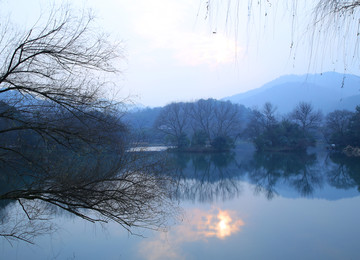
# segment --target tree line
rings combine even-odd
[[[195,102],[180,102],[168,104],[160,110],[154,124],[155,129],[164,135],[164,141],[176,146],[179,150],[196,151],[225,151],[233,148],[237,139],[246,139],[251,141],[259,151],[294,151],[305,150],[309,147],[315,146],[317,140],[325,140],[328,144],[330,149],[342,149],[348,146],[356,147],[360,146],[360,106],[353,111],[341,110],[336,110],[325,116],[320,110],[315,110],[311,103],[299,102],[288,115],[278,115],[276,106],[266,102],[262,108],[247,109],[243,106],[226,101],[221,101],[213,99],[202,99]]]
[[[276,107],[270,103],[266,103],[261,110],[255,109],[245,132],[245,136],[249,137],[258,150],[276,150],[281,151],[300,150],[304,150],[308,147],[315,146],[317,140],[324,139],[327,144],[329,149],[336,150],[341,150],[348,146],[355,147],[360,147],[360,137],[359,133],[360,125],[360,105],[353,112],[345,110],[336,110],[324,116],[320,110],[315,110],[311,103],[301,102],[289,114],[281,117],[276,115]]]
[[[316,134],[321,124],[322,114],[320,111],[314,111],[313,107],[310,103],[300,102],[289,115],[284,116],[280,119],[276,112],[276,107],[270,103],[265,103],[262,110],[254,109],[250,120],[245,132],[245,136],[249,138],[254,144],[257,150],[271,150],[280,151],[303,150],[310,146],[314,146],[316,141]]]
[[[184,149],[194,151],[222,151],[231,149],[234,145],[236,140],[239,136],[244,126],[243,122],[246,111],[245,107],[237,104],[233,104],[228,101],[221,101],[213,99],[201,99],[195,102],[179,102],[166,105],[161,111],[155,121],[154,126],[156,130],[164,134],[165,140],[180,149]]]

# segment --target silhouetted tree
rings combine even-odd
[[[339,148],[343,148],[348,145],[354,148],[360,146],[360,136],[359,132],[360,126],[360,107],[357,105],[355,112],[352,112],[344,110],[336,110],[332,112],[327,115],[324,133],[325,137],[329,143],[334,144]]]
[[[326,115],[326,120],[324,132],[325,138],[326,138],[328,143],[332,144],[336,144],[337,146],[342,147],[346,146],[348,143],[348,135],[350,120],[354,113],[346,110],[336,110]]]
[[[266,102],[263,107],[262,112],[264,119],[264,123],[266,128],[270,129],[277,123],[276,114],[277,107],[275,107],[272,103],[268,102]]]
[[[244,133],[244,135],[251,139],[257,150],[278,150],[276,151],[305,150],[309,146],[313,146],[315,143],[315,139],[309,132],[305,131],[297,124],[285,119],[278,121],[275,114],[276,108],[270,103],[266,103],[261,111],[257,110],[253,110],[253,115]]]
[[[0,134],[11,132],[31,131],[31,133],[40,137],[45,142],[51,140],[59,144],[69,147],[69,142],[76,140],[90,145],[94,142],[94,138],[89,138],[94,124],[88,127],[89,121],[98,121],[104,129],[108,122],[103,115],[116,115],[116,104],[104,98],[103,88],[109,83],[102,78],[109,73],[118,73],[117,69],[113,62],[120,58],[119,46],[111,44],[104,35],[95,30],[91,13],[77,17],[65,8],[53,11],[43,26],[37,25],[22,34],[16,34],[3,25],[0,43],[1,52],[0,61],[0,98],[8,105],[9,111],[3,110],[0,116],[12,123],[2,126]],[[71,121],[72,128],[67,123]],[[7,150],[9,147],[0,147]],[[18,113],[13,113],[14,109]]]
[[[206,137],[208,143],[217,150],[227,150],[231,148],[235,140],[238,136],[242,129],[244,124],[242,121],[242,111],[239,105],[228,102],[220,101],[212,99],[204,100],[203,99],[191,104],[190,116],[191,118],[191,125],[195,136],[201,134],[201,136]]]
[[[93,16],[85,12],[79,16],[74,15],[70,9],[60,8],[51,12],[43,27],[40,23],[21,35],[11,30],[2,22],[0,26],[0,139],[5,142],[0,143],[0,180],[6,184],[0,195],[0,201],[12,201],[22,208],[30,223],[40,216],[46,215],[47,205],[52,205],[89,221],[115,221],[130,231],[132,226],[146,226],[155,228],[162,224],[165,216],[164,206],[169,195],[166,191],[166,178],[157,176],[158,172],[163,170],[162,163],[151,158],[144,158],[141,154],[125,152],[128,147],[126,126],[119,119],[118,103],[105,98],[103,90],[108,86],[107,74],[119,72],[114,62],[121,58],[119,46],[111,44],[106,36],[94,27]],[[15,232],[2,232],[0,236],[16,238],[31,242],[31,236],[25,232],[16,233],[16,229],[9,229]]]
[[[191,111],[189,115],[190,115],[191,119],[191,124],[193,131],[193,132],[200,131],[206,134],[208,142],[209,141],[210,142],[214,136],[213,137],[213,132],[215,127],[214,123],[215,123],[214,117],[215,117],[214,111],[215,111],[216,104],[216,100],[212,99],[204,100],[206,99],[201,99],[191,104]]]
[[[310,103],[304,102],[300,102],[294,109],[290,115],[290,118],[295,122],[300,125],[301,129],[308,132],[312,130],[316,129],[320,126],[322,119],[322,114],[320,110],[316,111],[315,112],[313,107]]]
[[[239,134],[244,124],[241,120],[241,112],[240,108],[238,104],[233,104],[229,101],[226,102],[222,101],[218,101],[213,112],[214,114],[214,124],[213,135],[216,137],[231,137],[236,138]]]
[[[360,130],[359,132],[360,126],[360,106],[357,106],[354,115],[350,118],[349,127],[348,132],[349,130],[349,144],[352,146],[360,147]]]
[[[187,131],[190,123],[189,116],[189,108],[188,104],[182,103],[172,103],[165,106],[161,111],[155,122],[155,128],[161,132],[171,137],[175,144],[180,148],[188,146],[189,142],[187,135]]]
[[[201,99],[192,103],[172,103],[164,107],[161,111],[156,121],[155,125],[156,129],[171,137],[175,144],[180,148],[184,148],[190,144],[188,136],[192,136],[192,141],[191,145],[200,149],[209,146],[216,150],[229,150],[233,145],[235,140],[241,131],[243,126],[242,119],[242,111],[239,105],[213,99]]]

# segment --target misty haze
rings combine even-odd
[[[182,0],[120,0],[78,0],[73,2],[34,0],[0,1],[0,259],[355,259],[359,259],[360,227],[358,223],[360,212],[360,144],[359,1],[324,1],[238,0],[228,1]]]

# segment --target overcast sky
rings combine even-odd
[[[344,72],[343,62],[336,55],[325,53],[320,60],[310,59],[310,40],[304,35],[308,17],[300,15],[295,24],[295,36],[290,16],[285,15],[289,7],[284,5],[263,5],[259,9],[257,5],[249,18],[247,6],[240,6],[239,19],[235,19],[235,12],[230,13],[227,20],[223,13],[224,6],[219,6],[208,17],[204,0],[73,0],[72,5],[93,9],[97,17],[99,25],[111,34],[112,39],[124,41],[126,61],[123,68],[123,74],[115,80],[121,90],[120,95],[125,96],[130,95],[133,101],[148,106],[161,106],[174,101],[190,101],[209,97],[218,99],[240,93],[257,87],[282,75],[313,73],[333,70]],[[1,0],[2,12],[10,13],[10,19],[20,23],[31,24],[48,5],[48,1],[40,0]],[[357,74],[357,70],[347,65],[347,73]],[[300,7],[308,14],[311,8]]]

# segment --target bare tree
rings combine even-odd
[[[319,52],[325,47],[333,47],[329,50],[336,50],[336,52],[341,52],[345,57],[345,70],[346,68],[346,63],[349,62],[347,59],[359,59],[358,54],[359,42],[358,38],[360,31],[358,24],[358,20],[360,9],[360,1],[356,0],[350,0],[346,1],[340,0],[317,0],[314,5],[313,20],[309,26],[311,29],[312,48]],[[319,42],[323,44],[323,46],[319,45]]]
[[[79,17],[73,15],[69,9],[62,8],[51,12],[45,25],[36,25],[28,31],[21,34],[17,34],[2,27],[3,32],[0,39],[0,97],[8,106],[8,110],[2,109],[1,118],[11,121],[11,124],[3,125],[0,134],[16,131],[30,131],[46,139],[51,139],[59,143],[65,144],[68,139],[90,140],[86,135],[87,131],[79,131],[75,129],[68,128],[63,121],[76,120],[84,128],[90,129],[84,121],[84,117],[99,121],[103,120],[102,114],[114,112],[115,104],[103,97],[103,90],[108,83],[104,77],[108,73],[117,73],[117,68],[112,64],[120,57],[119,46],[111,44],[104,35],[96,33],[92,25],[94,17],[89,13],[84,13]],[[95,109],[102,113],[92,113]]]
[[[354,113],[346,110],[335,110],[327,115],[326,118],[326,126],[329,131],[333,133],[338,133],[342,136],[344,136],[346,130],[349,124],[350,120]]]
[[[272,103],[268,102],[266,102],[263,107],[262,111],[264,123],[264,125],[266,128],[270,128],[274,126],[277,122],[276,115],[277,106],[276,108]]]
[[[56,214],[53,210],[48,207],[43,202],[41,206],[39,202],[32,202],[23,200],[20,204],[15,201],[6,203],[5,207],[0,209],[0,236],[7,240],[11,245],[13,241],[23,241],[28,243],[33,244],[36,237],[47,234],[51,234],[57,230],[57,228],[49,219],[49,213]],[[24,207],[28,208],[25,212],[23,208]]]
[[[180,147],[184,145],[184,138],[186,138],[186,132],[189,126],[189,105],[181,102],[179,103],[172,103],[164,107],[161,111],[155,123],[155,128],[161,132],[173,138],[178,146]]]
[[[233,104],[229,101],[225,102],[223,101],[219,101],[214,110],[215,118],[214,130],[215,136],[226,136],[237,137],[241,131],[243,125],[241,121],[241,112],[238,104]]]
[[[211,141],[214,137],[213,133],[214,127],[214,112],[216,104],[216,100],[212,99],[204,100],[205,99],[201,99],[191,105],[191,110],[190,115],[192,120],[191,121],[192,128],[194,132],[199,131],[201,131],[206,134],[208,140]]]
[[[224,141],[230,146],[238,136],[242,129],[241,117],[242,113],[240,106],[230,102],[220,101],[213,99],[201,99],[192,103],[172,103],[164,107],[160,113],[156,121],[155,126],[158,130],[173,138],[178,146],[179,147],[188,145],[189,143],[187,136],[192,134],[192,146],[197,148],[206,146],[211,144],[214,149],[214,143],[216,138],[219,144]]]
[[[201,99],[191,105],[191,109],[190,113],[191,121],[193,132],[196,132],[200,131],[206,134],[209,141],[211,141],[216,137],[223,136],[232,137],[236,137],[241,130],[242,125],[241,120],[241,111],[239,105],[233,104],[230,102],[220,101],[213,99],[209,99],[207,100]]]
[[[257,109],[258,108],[253,109],[248,123],[246,128],[243,134],[247,137],[254,140],[255,139],[263,133],[264,131],[273,129],[274,127],[278,122],[277,118],[276,117],[276,113],[277,107],[276,107],[272,104],[270,102],[266,102],[261,110]]]
[[[346,110],[335,110],[327,115],[326,117],[325,126],[323,130],[324,136],[326,140],[329,144],[335,144],[339,146],[339,147],[343,147],[347,144],[349,144],[349,138],[348,133],[351,120],[354,115],[354,113]]]
[[[263,114],[257,109],[253,109],[250,116],[249,121],[246,128],[243,133],[243,137],[244,136],[247,138],[253,139],[260,135],[264,130],[264,121]]]
[[[322,114],[320,110],[316,111],[315,112],[313,106],[309,103],[304,102],[300,102],[295,108],[292,113],[291,112],[290,118],[300,125],[303,131],[309,131],[317,128],[320,126],[322,119]]]
[[[108,73],[119,73],[114,63],[121,57],[121,47],[109,42],[106,36],[93,26],[93,15],[85,12],[79,16],[74,15],[69,8],[60,8],[51,12],[48,19],[44,25],[38,24],[24,34],[17,34],[1,24],[0,45],[0,138],[2,142],[0,146],[0,176],[6,187],[0,190],[0,201],[12,201],[17,203],[26,215],[30,225],[46,216],[48,204],[89,221],[100,222],[115,221],[126,229],[138,226],[154,228],[161,227],[171,210],[167,176],[157,174],[164,171],[163,162],[135,153],[126,152],[128,147],[126,126],[120,120],[118,106],[122,103],[114,102],[103,95],[107,86],[112,83],[107,80]],[[33,235],[17,225],[8,232],[0,230],[0,236],[19,239],[31,242]]]

